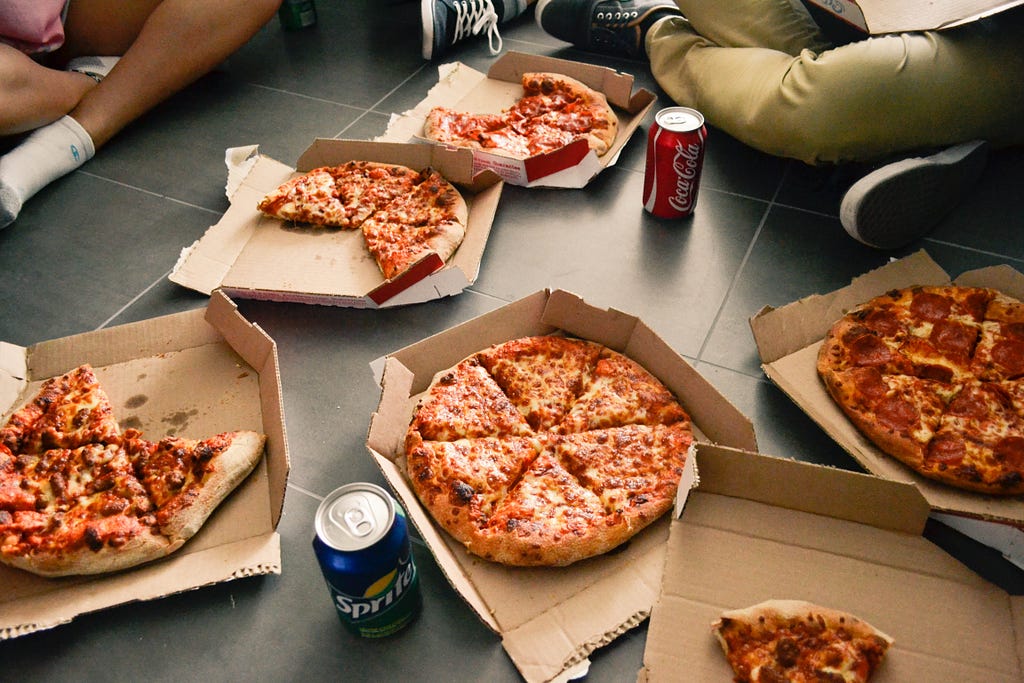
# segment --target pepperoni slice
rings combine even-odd
[[[1016,470],[1024,470],[1024,436],[1010,436],[1002,439],[994,448],[994,453],[997,458],[1009,467]]]
[[[865,334],[851,340],[848,346],[851,362],[858,366],[880,366],[889,362],[892,358],[892,352],[882,339],[872,334]]]
[[[931,292],[916,292],[910,305],[910,312],[916,317],[931,322],[936,322],[944,319],[948,317],[952,311],[953,303],[950,298]]]
[[[945,354],[963,358],[967,358],[972,352],[977,341],[979,332],[977,328],[967,326],[959,322],[947,320],[941,320],[934,325],[930,336],[930,340],[936,349]]]
[[[1003,368],[1007,377],[1011,379],[1024,374],[1024,339],[1019,340],[1013,339],[1002,339],[994,344],[991,353],[993,360]]]
[[[920,422],[920,414],[917,408],[906,400],[898,396],[893,396],[882,400],[875,406],[875,415],[879,423],[897,432],[902,433],[908,431]]]
[[[933,463],[948,466],[960,464],[964,459],[966,452],[965,444],[962,436],[951,434],[938,434],[929,444],[926,455],[926,460]]]

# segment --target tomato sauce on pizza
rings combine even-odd
[[[479,557],[516,566],[562,566],[609,551],[628,540],[671,508],[693,436],[690,417],[669,390],[636,362],[599,344],[560,336],[539,336],[516,339],[484,349],[437,375],[418,404],[405,437],[405,467],[415,493],[440,526]]]

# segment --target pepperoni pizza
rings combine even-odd
[[[618,118],[602,93],[570,77],[554,73],[534,72],[522,74],[523,94],[512,106],[498,114],[474,114],[437,106],[427,114],[423,134],[429,140],[468,148],[495,151],[516,158],[525,158],[559,149],[578,139],[585,139],[598,156],[604,155],[614,142],[618,127]]]
[[[832,326],[818,354],[817,369],[828,391],[856,427],[876,445],[923,476],[963,489],[998,495],[1024,494],[1024,304],[992,289],[951,286],[913,287],[891,291],[854,308]]]

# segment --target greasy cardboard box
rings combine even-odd
[[[318,139],[299,157],[295,168],[258,154],[244,165],[245,175],[229,187],[230,207],[202,238],[183,251],[169,278],[178,284],[208,294],[219,287],[233,297],[365,308],[388,307],[425,301],[458,294],[475,281],[503,185],[498,177],[489,173],[474,174],[472,154],[467,150],[451,150],[421,145],[326,139]],[[299,225],[263,216],[255,207],[267,193],[295,175],[318,167],[341,164],[352,159],[405,165],[418,170],[431,166],[456,185],[469,205],[467,230],[463,242],[445,265],[436,254],[431,254],[394,279],[385,281],[359,230],[326,229]]]
[[[813,4],[829,12],[845,22],[868,34],[879,34],[943,29],[968,23],[1003,11],[1021,4],[1024,0],[947,0],[941,3],[930,0],[903,0],[896,2],[889,0],[808,0]]]
[[[434,375],[486,346],[524,336],[563,333],[602,343],[638,361],[669,387],[691,415],[698,438],[754,450],[756,446],[752,425],[680,356],[638,318],[615,310],[595,308],[569,292],[544,290],[398,351],[374,363],[382,389],[380,404],[372,420],[366,444],[448,579],[484,623],[501,636],[505,650],[527,681],[546,681],[586,663],[590,653],[641,622],[648,614],[659,587],[669,515],[642,532],[618,551],[562,568],[513,568],[477,559],[435,525],[411,488],[404,471],[402,442],[415,405]],[[688,490],[695,476],[690,457],[680,492]]]
[[[672,522],[661,591],[649,623],[641,681],[731,681],[732,672],[709,626],[722,612],[780,598],[802,599],[851,612],[896,639],[872,681],[878,683],[913,681],[1014,682],[1024,679],[1024,596],[1012,596],[977,575],[921,535],[930,509],[913,486],[862,474],[701,444],[696,456],[700,473],[700,485],[691,491],[682,516]]]
[[[262,330],[243,319],[232,302],[219,292],[212,296],[207,308],[39,343],[27,348],[0,342],[0,415],[5,423],[10,413],[35,395],[42,381],[85,363],[91,363],[122,427],[140,429],[146,438],[157,439],[169,434],[201,439],[224,431],[250,429],[267,434],[266,454],[254,471],[209,518],[200,532],[169,557],[115,574],[47,579],[0,565],[0,641],[69,622],[78,615],[129,602],[152,599],[224,581],[281,571],[280,539],[276,529],[282,510],[289,465],[275,343]]]
[[[827,332],[849,309],[889,290],[914,285],[947,285],[951,278],[922,250],[900,260],[893,261],[856,279],[848,286],[825,295],[814,295],[777,309],[766,307],[756,314],[750,321],[765,373],[816,422],[864,467],[874,474],[889,479],[914,483],[935,511],[1024,526],[1024,500],[1020,497],[1001,497],[960,490],[921,476],[880,450],[857,430],[827,392],[816,371],[817,353]],[[963,273],[953,282],[964,285],[991,287],[1024,301],[1024,275],[1005,265]]]
[[[590,150],[585,140],[578,140],[559,150],[521,160],[502,154],[475,150],[474,155],[474,172],[492,170],[510,184],[531,187],[581,188],[606,167],[614,164],[621,149],[628,141],[656,100],[655,94],[645,89],[633,90],[633,77],[604,67],[544,56],[508,52],[493,63],[486,75],[459,62],[439,66],[439,82],[415,108],[393,118],[388,130],[380,139],[404,142],[412,140],[429,142],[421,136],[427,115],[435,105],[472,113],[498,113],[512,105],[523,93],[521,82],[522,74],[530,72],[552,72],[572,77],[605,94],[618,117],[618,131],[610,150],[600,157]]]

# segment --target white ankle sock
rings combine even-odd
[[[7,226],[17,218],[23,204],[47,184],[76,169],[92,157],[96,151],[90,136],[78,122],[68,115],[34,131],[16,147],[0,158],[0,228]]]

